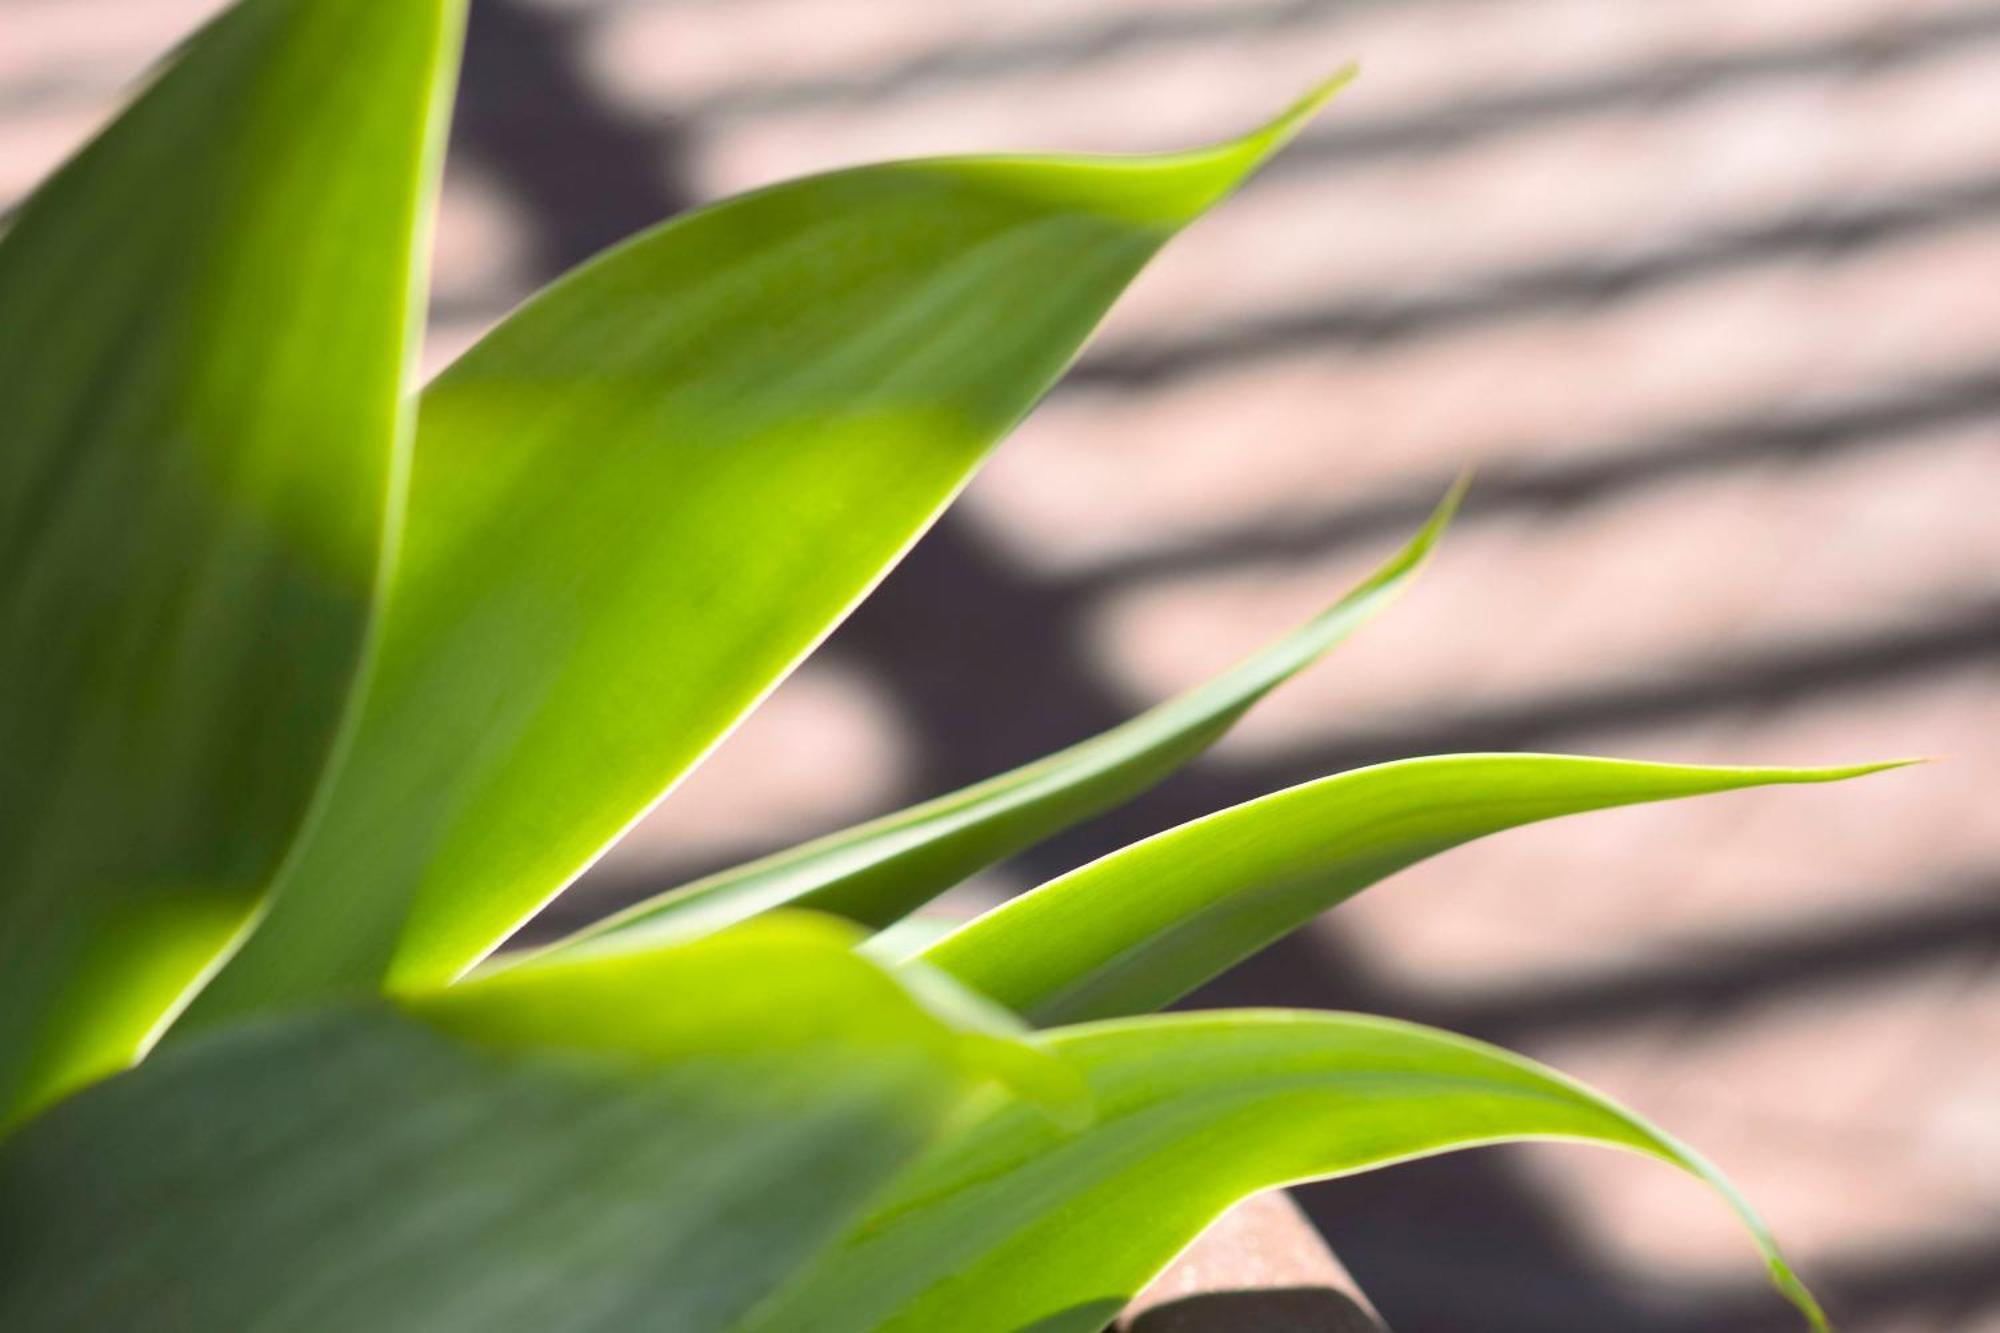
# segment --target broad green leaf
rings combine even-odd
[[[127,1061],[244,923],[298,828],[338,726],[369,624],[389,511],[409,428],[404,378],[421,312],[419,254],[456,50],[458,0],[245,0],[194,37],[124,114],[25,203],[0,241],[0,756],[0,1119]]]
[[[48,1111],[0,1148],[0,1327],[23,1330],[370,1331],[724,1329],[837,1234],[934,1136],[979,1080],[986,1050],[938,1019],[888,975],[850,951],[856,932],[821,918],[774,918],[684,947],[572,958],[416,998],[266,1018],[190,1038]]]
[[[1186,824],[1103,857],[987,912],[917,956],[1042,1026],[1137,1013],[1162,1007],[1370,884],[1439,852],[1505,829],[1578,812],[1772,784],[1826,782],[1865,774],[1895,765],[1811,769],[1700,767],[1536,754],[1432,756],[1365,768],[1284,790]]]
[[[559,891],[729,731],[872,587],[1060,372],[1118,292],[1173,233],[1237,185],[1330,93],[1327,88],[1249,137],[1203,151],[1153,158],[948,159],[867,167],[776,186],[690,214],[624,245],[554,285],[449,368],[423,395],[402,559],[389,598],[372,685],[353,745],[260,930],[192,1011],[206,1018],[344,989],[427,986],[459,975]]]
[[[577,941],[613,934],[682,935],[714,930],[777,906],[793,904],[885,928],[969,875],[1152,786],[1211,745],[1263,696],[1346,638],[1391,601],[1417,572],[1454,513],[1463,488],[1458,486],[1403,549],[1319,616],[1219,677],[1064,751],[945,796],[687,885],[614,916],[572,937]]]
[[[1594,1142],[1647,1154],[1687,1170],[1716,1189],[1748,1227],[1778,1286],[1822,1330],[1825,1321],[1752,1211],[1712,1166],[1644,1121],[1554,1072],[1490,1046],[1413,1025],[1354,1015],[1253,1011],[1159,1016],[1044,1033],[1041,1044],[1085,1073],[1098,1111],[1088,1129],[1071,1134],[997,1095],[976,1118],[938,1144],[845,1241],[748,1323],[753,1333],[1017,1333],[1093,1333],[1213,1219],[1237,1201],[1264,1189],[1364,1170],[1453,1149],[1535,1138]]]

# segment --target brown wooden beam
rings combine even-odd
[[[1388,1333],[1376,1312],[1288,1193],[1276,1191],[1252,1198],[1224,1215],[1133,1302],[1117,1327],[1123,1333]]]

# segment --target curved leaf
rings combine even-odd
[[[1139,159],[952,159],[873,166],[776,186],[680,218],[592,262],[543,293],[446,371],[422,398],[405,542],[364,715],[328,800],[255,936],[192,1011],[206,1018],[343,989],[425,986],[458,976],[560,890],[698,760],[866,594],[1061,370],[1117,293],[1174,232],[1235,186],[1294,130],[1330,87],[1250,137],[1195,153]]]
[[[849,1237],[746,1325],[756,1333],[923,1333],[947,1327],[957,1333],[1087,1333],[1104,1327],[1130,1297],[1228,1206],[1261,1190],[1477,1145],[1533,1139],[1590,1141],[1651,1155],[1693,1173],[1718,1191],[1748,1227],[1779,1288],[1822,1330],[1825,1320],[1754,1214],[1716,1170],[1690,1150],[1600,1096],[1539,1065],[1486,1045],[1414,1025],[1353,1015],[1253,1011],[1157,1016],[1048,1033],[1039,1042],[1085,1073],[1099,1112],[1087,1130],[1069,1134],[1002,1098],[931,1151]]]
[[[883,929],[973,873],[1128,798],[1158,782],[1215,742],[1262,697],[1361,627],[1412,579],[1443,532],[1464,490],[1460,483],[1403,549],[1319,616],[1222,675],[1075,746],[964,789],[695,882],[605,919],[554,948],[618,933],[672,936],[708,932],[782,905],[811,908]]]
[[[824,920],[775,918],[682,948],[578,958],[410,1000],[266,1019],[186,1040],[42,1115],[0,1148],[0,1326],[12,1329],[383,1331],[723,1329],[830,1240],[933,1137],[981,1071],[982,1052],[850,948],[856,934]]]
[[[1144,1012],[1162,1007],[1365,887],[1425,858],[1491,833],[1572,813],[1771,784],[1825,782],[1871,773],[1894,765],[1815,769],[1698,767],[1555,755],[1490,754],[1428,757],[1364,768],[1287,789],[1205,817],[1119,850],[997,907],[916,955],[1041,1026]]]
[[[421,309],[420,247],[456,50],[458,0],[244,0],[197,35],[124,114],[26,202],[0,242],[0,749],[0,1120],[126,1061],[243,924],[297,830],[338,725],[369,625],[389,506],[408,426],[403,379]]]

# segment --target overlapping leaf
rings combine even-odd
[[[1170,235],[1235,185],[1296,128],[1324,91],[1270,126],[1220,148],[1153,159],[944,159],[864,168],[773,187],[680,219],[595,261],[533,301],[439,378],[422,399],[403,559],[388,605],[374,679],[353,745],[266,921],[190,1016],[217,1016],[347,988],[432,985],[462,972],[545,902],[694,763],[865,594],[1060,371],[1116,294]]]
[[[1786,1293],[1820,1319],[1756,1221],[1703,1162],[1629,1114],[1531,1064],[1447,1035],[1355,1016],[1252,1013],[1106,1023],[1022,1042],[988,999],[1047,1022],[1158,1006],[1382,875],[1474,836],[1580,809],[1867,771],[1698,769],[1543,756],[1458,756],[1362,770],[1226,811],[1084,867],[932,945],[891,977],[835,922],[778,914],[690,944],[679,938],[795,902],[885,925],[965,874],[1158,780],[1395,593],[1445,519],[1326,615],[1211,685],[1038,764],[688,889],[572,946],[447,988],[686,772],[867,592],[1067,362],[1107,306],[1161,244],[1258,166],[1331,88],[1241,141],[1170,158],[940,160],[867,168],[766,189],[659,228],[559,282],[467,355],[423,396],[393,579],[415,252],[454,49],[457,0],[243,0],[201,35],[119,123],[36,196],[0,243],[0,548],[12,558],[0,608],[0,998],[0,1124],[130,1059],[251,924],[260,925],[170,1051],[44,1112],[0,1146],[0,1326],[29,1328],[845,1330],[1095,1330],[1215,1213],[1257,1188],[1505,1138],[1582,1138],[1651,1154],[1708,1179],[1745,1217]]]
[[[1152,786],[1220,738],[1259,699],[1343,640],[1392,600],[1421,567],[1457,506],[1463,487],[1455,487],[1415,537],[1376,571],[1313,620],[1225,673],[1118,726],[1056,754],[948,795],[716,875],[650,900],[579,933],[577,941],[624,933],[670,936],[713,930],[774,907],[789,905],[828,912],[880,928],[887,927],[969,875]]]
[[[917,955],[1042,1026],[1147,1012],[1164,1006],[1354,893],[1422,859],[1494,832],[1572,813],[1778,783],[1821,783],[1871,773],[1889,765],[1813,769],[1696,767],[1555,755],[1492,754],[1441,756],[1383,764],[1301,785],[1222,811],[1122,849],[997,907]]]
[[[393,1007],[381,1001],[260,1021],[186,1040],[44,1114],[0,1148],[0,1328],[148,1330],[160,1333],[534,1330],[727,1329],[819,1250],[923,1147],[1010,1042],[948,1025],[850,947],[856,934],[823,919],[777,917],[687,947],[599,953],[517,970]],[[1019,1048],[1001,1071],[1052,1058]]]
[[[1590,1141],[1648,1154],[1693,1173],[1717,1189],[1748,1227],[1781,1290],[1821,1329],[1825,1321],[1753,1213],[1706,1161],[1629,1113],[1545,1068],[1485,1045],[1407,1024],[1351,1015],[1257,1011],[1158,1016],[1045,1033],[1041,1045],[1083,1070],[1099,1112],[1087,1130],[1069,1134],[1002,1098],[932,1151],[842,1243],[748,1322],[746,1333],[1095,1333],[1214,1217],[1245,1196],[1274,1186],[1353,1172],[1457,1148],[1527,1139]]]
[[[405,365],[420,312],[417,251],[455,53],[459,0],[245,0],[193,39],[133,106],[24,205],[0,239],[0,776],[0,1122],[68,1086],[125,1063],[244,922],[295,833],[335,733],[368,626],[389,498],[401,467]]]

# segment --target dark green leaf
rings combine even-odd
[[[421,310],[418,253],[456,49],[457,0],[245,0],[197,36],[125,114],[25,204],[0,243],[0,826],[0,1122],[65,1088],[126,1063],[245,922],[297,830],[338,725],[369,624],[387,512],[407,431],[404,376]]]
[[[576,956],[416,999],[265,1019],[188,1039],[42,1115],[0,1148],[0,1326],[13,1330],[146,1330],[150,1333],[396,1333],[726,1328],[832,1238],[937,1131],[1001,1041],[952,1029],[850,948],[855,933],[825,920],[777,917],[682,948]]]

